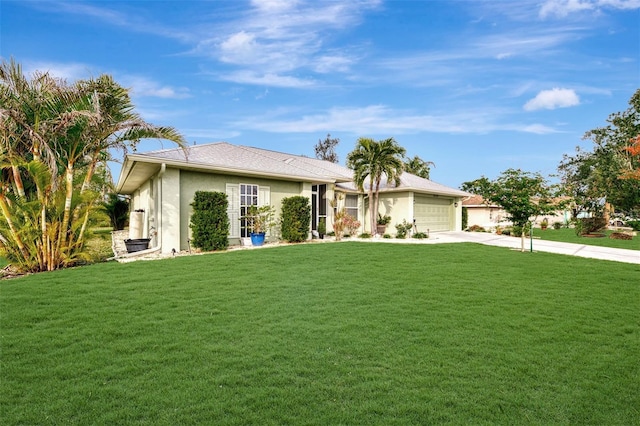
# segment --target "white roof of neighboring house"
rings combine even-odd
[[[400,178],[400,182],[397,187],[394,182],[388,182],[384,175],[380,185],[380,193],[388,192],[409,191],[458,197],[465,197],[470,195],[469,193],[434,182],[406,172],[401,174]],[[336,187],[350,191],[357,191],[356,184],[352,182],[336,183]],[[363,186],[365,191],[368,191],[369,184],[368,179]]]
[[[125,159],[117,186],[117,192],[125,194],[132,193],[143,183],[160,170],[161,164],[182,169],[209,171],[238,175],[250,175],[285,180],[325,183],[335,183],[338,188],[349,191],[358,191],[352,181],[353,171],[338,164],[318,159],[263,149],[230,144],[225,141],[207,144],[195,145],[184,148],[165,149],[143,153],[128,154]],[[380,187],[380,192],[399,191],[411,191],[459,197],[469,196],[468,193],[433,182],[408,173],[403,173],[399,187],[388,185],[384,177]]]

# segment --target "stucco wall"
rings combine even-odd
[[[405,220],[410,223],[413,219],[413,192],[395,192],[397,193],[380,194],[378,211],[383,216],[388,215],[392,217],[391,221],[387,226],[386,233],[394,235],[396,231],[395,225],[401,223]],[[366,217],[366,229],[369,230],[369,213],[367,208]]]
[[[276,208],[276,217],[280,218],[282,199],[296,195],[311,197],[311,184],[302,184],[298,182],[281,181],[268,179],[196,172],[182,170],[180,178],[180,246],[182,250],[188,249],[188,240],[191,236],[189,225],[192,212],[191,204],[197,191],[209,191],[226,192],[226,184],[250,184],[270,187],[270,204]],[[230,244],[240,244],[239,239],[230,239]]]

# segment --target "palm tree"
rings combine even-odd
[[[393,182],[398,186],[403,169],[403,163],[402,158],[406,151],[403,147],[399,146],[393,138],[377,141],[367,138],[359,138],[354,150],[347,155],[347,166],[354,171],[354,181],[359,189],[364,192],[364,183],[368,180],[367,190],[369,198],[369,207],[371,234],[376,235],[376,220],[378,213],[378,205],[380,184],[384,175],[388,183]]]
[[[412,158],[404,160],[404,170],[407,172],[426,179],[430,179],[430,171],[431,167],[435,167],[435,163],[428,161],[424,161],[417,155]]]
[[[182,146],[186,145],[182,136],[173,128],[155,126],[146,122],[135,112],[127,91],[116,83],[109,75],[69,85],[44,73],[34,73],[31,79],[25,77],[19,65],[12,60],[0,64],[0,178],[0,248],[15,265],[29,271],[53,270],[84,258],[83,240],[92,214],[98,207],[99,192],[90,190],[97,165],[109,157],[109,149],[119,149],[125,151],[135,146],[141,138],[161,138],[174,141]]]

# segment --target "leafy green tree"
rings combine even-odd
[[[435,163],[430,161],[426,161],[422,160],[419,156],[415,155],[414,157],[410,158],[406,158],[404,161],[404,170],[407,172],[426,179],[430,179],[430,173],[431,167],[435,167]]]
[[[568,192],[575,200],[578,209],[583,209],[601,215],[606,202],[611,203],[617,208],[627,211],[640,210],[640,177],[632,172],[640,168],[640,156],[634,154],[637,138],[640,134],[640,89],[638,89],[629,101],[630,107],[626,111],[614,113],[608,117],[606,126],[585,132],[584,139],[590,139],[593,143],[593,151],[577,148],[573,156],[565,155],[558,168],[563,182]]]
[[[529,221],[537,216],[551,213],[559,207],[553,200],[556,195],[556,188],[548,183],[546,179],[538,173],[525,172],[519,169],[506,169],[497,179],[492,181],[484,176],[474,181],[462,183],[462,189],[466,191],[480,195],[487,200],[501,206],[507,213],[508,217],[513,223],[515,227],[525,228]],[[523,232],[521,238],[521,250],[525,251],[524,234]]]
[[[354,181],[360,191],[364,191],[365,182],[368,182],[367,189],[369,200],[369,207],[371,235],[376,235],[380,184],[384,176],[389,184],[393,181],[398,186],[403,169],[403,163],[402,159],[406,152],[393,138],[377,141],[367,138],[359,138],[355,148],[347,157],[347,166],[354,171]]]
[[[336,146],[339,144],[340,140],[339,138],[331,138],[331,134],[327,134],[325,141],[319,140],[315,147],[315,152],[316,158],[334,163],[338,163],[339,161],[337,153],[335,151]]]

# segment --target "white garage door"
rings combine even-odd
[[[453,218],[452,217],[454,210],[452,206],[452,200],[443,198],[423,196],[415,196],[414,201],[414,218],[416,221],[416,225],[418,232],[437,231],[448,231],[452,229]]]

